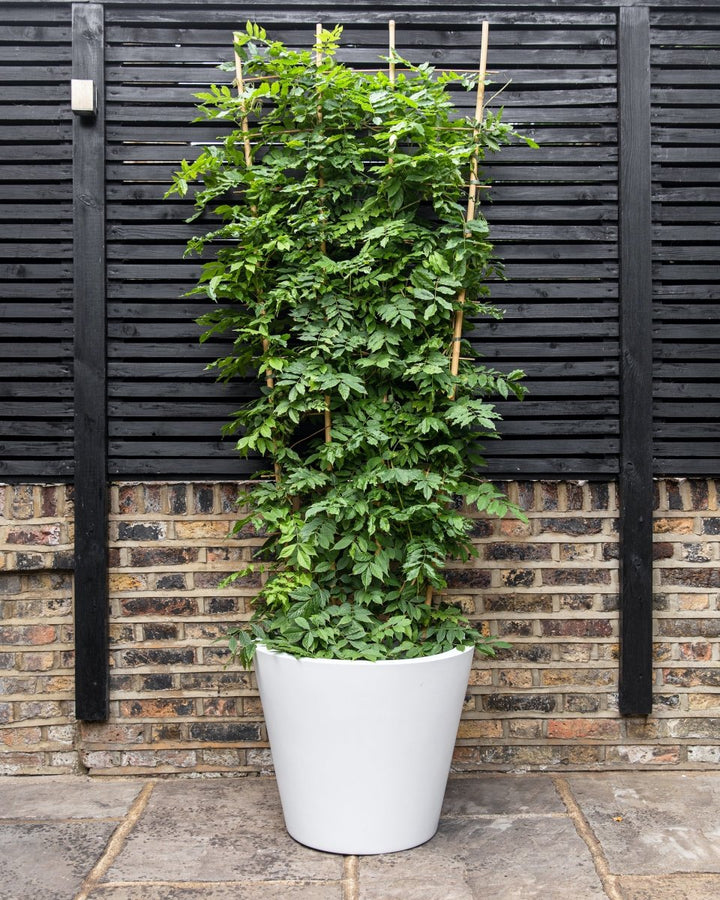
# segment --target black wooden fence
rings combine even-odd
[[[617,476],[621,457],[623,395],[638,389],[632,403],[654,401],[652,451],[655,474],[716,474],[720,464],[719,325],[716,321],[720,150],[716,138],[720,107],[720,6],[713,4],[608,2],[551,4],[509,0],[486,3],[75,3],[75,8],[99,6],[105,88],[100,117],[79,132],[92,137],[96,154],[104,147],[104,184],[91,199],[106,239],[106,268],[96,252],[93,334],[84,330],[80,309],[73,328],[72,116],[68,100],[74,38],[77,66],[82,64],[84,37],[72,32],[72,3],[3,4],[6,23],[0,32],[0,476],[13,479],[72,477],[74,384],[82,391],[80,332],[106,351],[108,472],[117,477],[234,477],[249,472],[219,435],[220,425],[250,385],[218,386],[203,369],[218,345],[199,346],[193,320],[203,305],[182,298],[197,272],[197,261],[182,259],[189,203],[160,199],[180,158],[193,156],[194,144],[215,138],[216,129],[193,124],[193,92],[212,80],[228,81],[214,66],[229,56],[230,36],[249,16],[262,22],[283,40],[307,46],[312,40],[314,19],[346,24],[344,59],[374,65],[385,49],[388,17],[397,19],[399,49],[413,59],[469,69],[477,64],[481,19],[491,21],[490,63],[497,84],[513,80],[492,104],[506,106],[506,117],[539,141],[541,150],[513,146],[485,168],[496,182],[492,204],[485,208],[509,280],[493,286],[494,299],[507,310],[505,321],[477,327],[477,348],[501,367],[522,367],[527,372],[528,400],[502,405],[504,440],[488,448],[493,475],[607,477]],[[642,134],[622,180],[618,153],[636,139],[639,116],[650,116],[652,146]],[[630,348],[639,327],[653,346],[620,368],[624,340]],[[651,77],[622,84],[622,71],[650,57]],[[650,262],[652,248],[652,295],[627,278]],[[87,209],[87,186],[76,160],[75,202]],[[653,217],[633,219],[640,198],[651,197]],[[73,248],[86,267],[91,255],[80,239]],[[632,16],[646,19],[642,34]]]
[[[182,259],[189,202],[161,200],[178,161],[215,136],[215,129],[193,124],[193,90],[230,78],[214,68],[231,53],[231,32],[252,17],[290,44],[311,45],[315,21],[346,26],[342,58],[356,65],[374,65],[386,48],[387,18],[396,19],[399,50],[413,60],[428,59],[440,67],[475,68],[482,20],[491,21],[490,67],[497,83],[512,82],[490,105],[505,105],[506,118],[541,144],[537,152],[517,145],[485,167],[495,182],[494,203],[484,208],[509,280],[493,285],[493,297],[508,311],[503,323],[477,323],[474,338],[479,350],[499,366],[526,370],[529,400],[502,406],[504,439],[488,451],[492,476],[618,478],[621,492],[621,712],[639,714],[651,710],[652,475],[720,474],[718,274],[720,4],[687,0],[558,0],[445,1],[255,2],[32,2],[3,4],[5,24],[0,32],[0,212],[0,295],[3,324],[0,333],[0,477],[9,480],[76,478],[77,705],[79,718],[102,719],[107,711],[107,624],[105,518],[107,478],[236,478],[253,471],[219,437],[220,425],[252,385],[218,386],[203,370],[220,345],[199,346],[193,320],[204,307],[181,296],[194,281],[199,264]],[[97,115],[73,120],[69,102],[70,76],[92,80],[98,89]]]

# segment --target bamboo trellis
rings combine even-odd
[[[477,144],[482,121],[489,38],[489,22],[482,21],[481,50],[479,66],[473,139],[475,148],[471,157],[466,218],[466,223],[473,221],[475,217],[478,189],[485,186],[478,185],[479,154]],[[450,368],[451,376],[458,376],[466,291],[463,287],[457,297],[458,308],[454,314]],[[252,164],[249,122],[244,99],[244,84],[241,60],[236,50],[234,54],[238,95],[241,99],[241,124],[245,161],[249,169]],[[395,20],[388,20],[389,42],[388,76],[391,85],[395,85]],[[324,435],[326,443],[331,443],[332,437],[331,396],[327,393],[324,398]],[[316,23],[315,63],[319,68],[322,64],[322,23]],[[266,385],[271,391],[274,386],[274,379],[268,370],[266,374]],[[323,121],[320,98],[318,98],[317,116],[319,122]],[[427,585],[426,602],[430,603],[432,599],[432,586]],[[267,353],[269,346],[268,338],[263,338],[263,352]],[[325,186],[321,170],[318,179],[318,188]],[[321,252],[326,253],[326,241],[321,239]],[[275,469],[276,481],[281,477],[277,463]],[[455,399],[454,387],[449,399]],[[257,210],[253,205],[252,213],[257,215]]]
[[[237,92],[240,99],[241,115],[241,128],[243,136],[243,142],[245,162],[248,169],[252,168],[252,153],[249,130],[248,114],[244,97],[244,84],[242,66],[242,60],[235,49],[234,54]],[[266,386],[271,392],[274,388],[274,379],[268,369],[265,375]],[[274,464],[275,481],[279,483],[281,479],[281,470],[277,460]],[[266,336],[262,341],[263,354],[267,354],[269,347],[269,340]],[[250,209],[253,216],[257,215],[257,207],[253,204]]]
[[[488,21],[482,21],[481,52],[479,68],[475,116],[475,125],[473,131],[473,140],[475,147],[471,160],[466,222],[474,221],[475,211],[477,201],[479,156],[477,146],[484,99],[484,92],[487,69],[487,60],[489,37],[489,25]],[[463,326],[463,308],[467,294],[463,287],[458,296],[458,308],[455,314],[453,333],[450,371],[452,376],[457,376],[459,370],[460,348]],[[455,390],[453,389],[451,399],[455,398]]]
[[[326,444],[331,443],[332,437],[331,398],[330,394],[326,394],[324,398],[324,438]],[[315,60],[317,68],[322,65],[322,50],[321,41],[323,28],[321,23],[316,23],[316,53]],[[322,111],[320,97],[318,101],[317,113],[318,123],[322,122]],[[318,186],[321,190],[324,186],[322,171],[320,171],[318,182]],[[323,238],[321,241],[321,251],[324,255],[326,251],[326,243]]]

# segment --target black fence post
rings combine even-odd
[[[72,9],[73,61],[73,170],[74,334],[75,446],[75,682],[76,718],[89,721],[107,720],[109,671],[108,652],[107,448],[105,288],[104,67],[104,17],[101,3],[76,3]]]
[[[652,472],[652,355],[651,158],[650,32],[648,7],[628,6],[619,8],[618,41],[620,292],[621,398],[620,523],[620,644],[619,707],[622,715],[648,715],[652,709],[652,550],[653,483]]]

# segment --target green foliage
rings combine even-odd
[[[234,335],[233,351],[213,364],[224,381],[257,372],[261,395],[237,411],[225,431],[236,434],[239,453],[267,456],[281,476],[262,481],[250,495],[250,521],[267,536],[256,563],[268,573],[250,624],[231,633],[230,648],[248,666],[257,641],[298,656],[375,659],[428,655],[473,644],[489,655],[499,643],[477,633],[453,604],[425,602],[427,589],[444,590],[446,559],[467,560],[473,553],[470,511],[523,516],[496,487],[478,476],[484,440],[497,438],[498,415],[490,398],[523,395],[522,372],[502,373],[479,363],[463,339],[459,374],[450,375],[453,318],[463,289],[465,321],[502,315],[488,300],[487,278],[499,272],[484,217],[465,223],[468,172],[473,154],[496,150],[516,136],[497,112],[478,122],[455,114],[452,91],[475,89],[475,80],[398,60],[395,84],[385,74],[353,71],[333,59],[342,29],[322,33],[320,66],[313,51],[291,51],[250,23],[245,34],[236,34],[236,50],[243,61],[245,88],[241,96],[222,85],[199,94],[201,118],[229,121],[229,133],[178,172],[169,193],[183,194],[197,181],[196,214],[220,223],[189,242],[188,253],[213,250],[192,293],[208,296],[218,306],[201,319],[205,340],[217,333]],[[248,114],[253,165],[246,165],[242,122]],[[323,419],[329,396],[332,441],[325,443]]]

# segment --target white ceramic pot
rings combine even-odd
[[[398,851],[422,844],[436,833],[473,654],[473,648],[417,659],[378,662],[300,659],[259,646],[256,657],[256,671],[286,825],[291,836],[303,844],[324,851],[347,854],[374,854]]]

